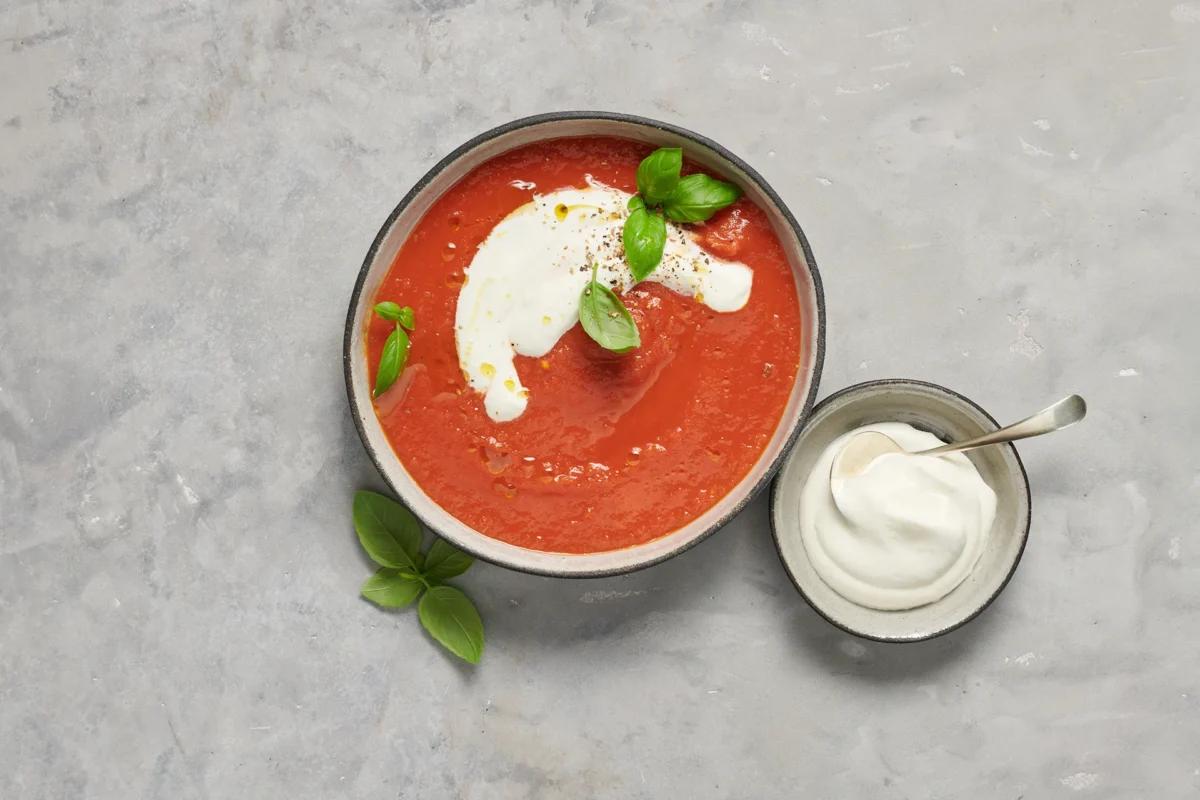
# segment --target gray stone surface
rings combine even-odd
[[[0,798],[154,798],[1193,797],[1200,788],[1200,488],[1198,378],[1200,227],[1200,2],[793,3],[717,2],[41,2],[6,0],[0,21]],[[384,614],[356,597],[368,569],[348,525],[352,490],[381,484],[352,431],[340,381],[339,351],[346,300],[367,243],[401,194],[442,154],[480,130],[524,114],[583,106],[643,113],[702,130],[748,158],[778,187],[808,231],[827,285],[830,336],[824,391],[883,375],[929,378],[962,390],[1006,420],[1073,390],[1093,404],[1084,427],[1021,447],[1035,488],[1033,535],[1023,565],[999,602],[966,629],[924,645],[886,646],[851,639],[821,621],[790,588],[769,541],[765,498],[706,544],[663,566],[619,579],[574,582],[532,578],[481,564],[464,581],[485,615],[489,648],[478,670],[455,664],[425,640],[412,614]]]

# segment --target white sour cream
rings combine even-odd
[[[624,259],[622,232],[630,194],[595,183],[585,189],[567,189],[548,193],[517,209],[496,225],[473,257],[457,301],[455,334],[459,363],[473,389],[484,394],[486,412],[498,423],[518,418],[528,405],[529,391],[521,383],[514,365],[514,355],[541,357],[578,321],[579,296],[591,277],[592,264],[599,264],[598,278],[619,293],[633,286],[633,279]],[[662,261],[648,279],[683,295],[692,296],[718,312],[737,311],[748,302],[753,272],[744,264],[723,260],[705,252],[682,227],[667,222],[668,236]]]
[[[830,471],[834,460],[851,436],[864,430],[885,433],[910,452],[944,445],[933,435],[899,422],[867,425],[838,438],[821,454],[808,478],[801,496],[801,536],[811,563],[824,582],[842,596],[859,605],[882,610],[904,610],[934,602],[949,593],[969,575],[983,551],[995,515],[996,496],[964,453],[935,457],[888,454],[878,457],[858,476],[830,481]]]

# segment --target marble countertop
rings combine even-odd
[[[0,25],[0,798],[889,798],[1194,797],[1200,789],[1200,411],[1200,174],[1200,2],[839,3],[413,0],[354,3],[12,1]],[[956,387],[1007,421],[1072,391],[1091,401],[1085,425],[1020,447],[1034,487],[1033,533],[1021,567],[1002,597],[974,623],[944,638],[905,647],[856,640],[825,624],[790,587],[769,540],[765,496],[710,541],[665,564],[627,577],[589,581],[543,580],[480,564],[463,581],[487,621],[488,649],[479,669],[457,664],[429,643],[410,614],[381,613],[356,595],[368,570],[349,525],[352,491],[381,485],[350,424],[338,362],[346,302],[367,244],[398,199],[433,162],[471,135],[521,115],[567,108],[615,109],[668,120],[709,134],[754,164],[787,200],[809,235],[826,285],[830,333],[822,394],[864,379],[904,375]]]

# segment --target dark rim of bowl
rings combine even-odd
[[[480,554],[470,544],[446,535],[428,520],[413,511],[427,528],[480,559],[515,571],[552,577],[589,578],[629,573],[655,565],[680,554],[706,539],[733,519],[770,482],[790,451],[813,408],[818,389],[825,353],[826,316],[822,281],[808,240],[791,211],[767,181],[745,161],[715,141],[683,127],[640,116],[604,111],[562,111],[523,117],[483,132],[456,148],[440,160],[407,192],[384,222],[366,255],[351,295],[343,342],[343,369],[351,415],[360,439],[381,477],[396,497],[403,498],[384,468],[357,412],[356,391],[352,377],[352,364],[356,354],[351,352],[355,321],[355,311],[372,263],[387,233],[397,218],[437,175],[470,151],[499,136],[521,129],[551,122],[599,120],[624,122],[672,133],[708,148],[741,171],[760,188],[776,207],[799,242],[806,261],[816,302],[816,341],[812,343],[812,379],[803,406],[779,453],[748,492],[731,510],[712,525],[672,550],[649,560],[626,566],[585,571],[561,571],[551,568],[531,567]]]
[[[914,637],[891,637],[871,635],[851,628],[828,615],[811,599],[801,586],[783,553],[774,511],[779,499],[779,478],[772,483],[770,495],[770,524],[777,553],[789,579],[799,594],[818,615],[837,628],[854,636],[877,642],[906,644],[925,641],[945,635],[969,623],[990,606],[1008,585],[1021,561],[1031,527],[1032,501],[1029,481],[1025,467],[1014,444],[1003,445],[1011,451],[1017,463],[1025,493],[1027,513],[1022,529],[1020,546],[1006,575],[994,592],[982,603],[963,619],[926,635]],[[917,386],[943,393],[963,402],[975,409],[998,429],[999,424],[985,409],[969,398],[944,386],[930,382],[912,379],[891,378],[863,382],[844,388],[825,398],[811,411],[814,416],[831,403],[848,395],[856,394],[868,389],[890,386]]]

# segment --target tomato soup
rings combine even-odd
[[[744,197],[701,224],[688,226],[705,252],[749,266],[754,274],[749,300],[737,311],[721,313],[656,283],[640,282],[621,297],[640,330],[641,346],[622,355],[602,348],[576,324],[543,357],[515,357],[516,374],[528,394],[528,406],[512,421],[497,422],[485,412],[483,395],[469,387],[456,348],[456,304],[473,256],[495,226],[537,194],[594,183],[636,193],[636,170],[652,148],[626,139],[587,137],[540,142],[507,152],[479,166],[438,199],[403,244],[373,300],[412,306],[416,316],[407,366],[393,387],[376,399],[375,408],[385,434],[409,474],[435,502],[469,526],[496,539],[545,552],[586,553],[620,549],[659,538],[689,523],[733,489],[759,459],[782,417],[802,356],[800,312],[792,270],[764,212]],[[367,356],[373,381],[385,341],[396,324],[375,317],[368,325]]]

